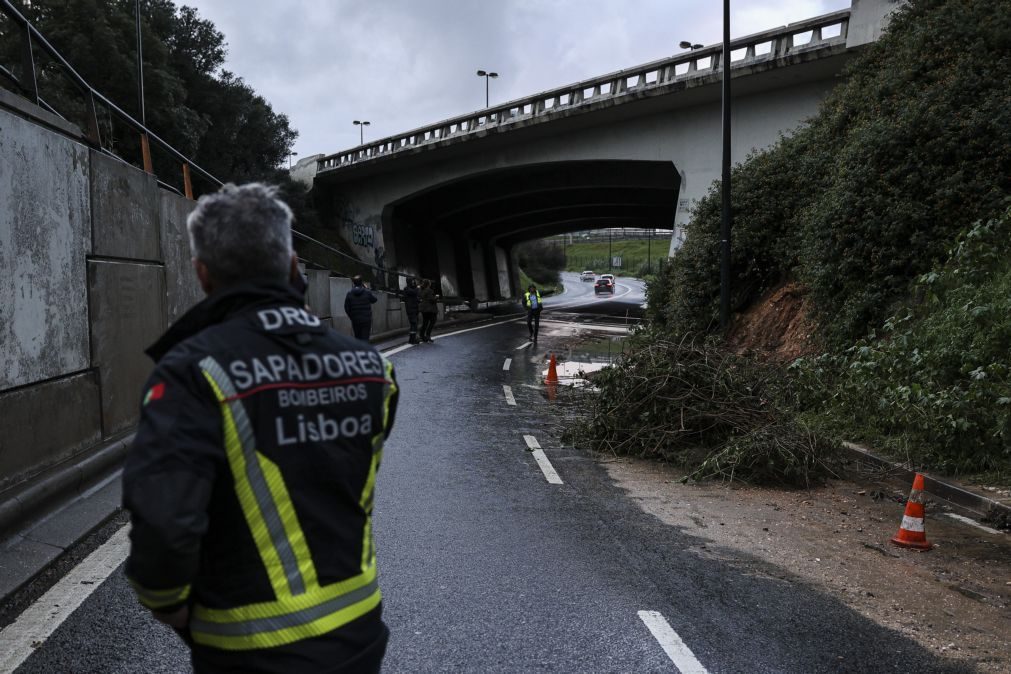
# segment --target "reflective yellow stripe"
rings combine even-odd
[[[191,587],[189,584],[175,588],[159,590],[153,590],[144,587],[129,577],[127,579],[137,595],[140,602],[146,607],[150,609],[158,609],[184,602],[190,595]]]
[[[271,541],[269,533],[250,485],[246,477],[245,461],[234,420],[230,409],[225,403],[221,407],[223,417],[225,448],[237,495],[245,518],[276,596],[289,595],[287,580],[279,557]],[[204,374],[219,401],[224,401],[225,397],[212,376],[205,371]]]
[[[361,567],[363,572],[373,567],[376,562],[372,521],[373,499],[377,473],[381,462],[385,436],[389,426],[391,401],[398,388],[395,382],[393,364],[383,356],[386,381],[383,393],[383,416],[380,430],[372,439],[373,454],[368,475],[360,500],[360,504],[366,515],[362,546]]]
[[[294,507],[279,468],[267,457],[257,452],[257,456],[267,484],[277,508],[289,542],[295,555],[304,584],[308,588],[313,588],[318,586],[317,576],[313,560],[303,531],[299,523]]]
[[[220,403],[224,422],[226,451],[240,503],[276,596],[281,597],[299,595],[317,586],[317,574],[292,502],[280,471],[274,463],[253,448],[254,438],[251,423],[241,401],[234,398],[236,389],[222,367],[212,357],[206,357],[200,364]]]
[[[314,589],[297,596],[229,609],[210,609],[197,605],[189,628],[195,642],[228,650],[241,650],[276,646],[327,633],[362,616],[378,606],[382,598],[376,580],[375,567],[350,579]]]

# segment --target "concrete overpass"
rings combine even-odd
[[[703,197],[720,174],[722,46],[718,44],[519,99],[375,141],[336,154],[303,158],[292,174],[311,185],[323,220],[338,231],[363,261],[388,269],[441,280],[444,295],[490,300],[516,296],[516,273],[511,251],[516,243],[561,232],[620,226],[674,228],[673,254],[693,203]],[[738,163],[754,150],[765,148],[815,114],[847,63],[860,48],[878,38],[890,12],[899,4],[893,0],[854,0],[851,8],[733,40],[730,66],[734,84],[732,157]]]

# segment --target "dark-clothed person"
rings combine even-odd
[[[432,288],[431,280],[425,279],[421,282],[420,297],[420,310],[422,317],[421,333],[420,336],[421,342],[432,342],[431,335],[432,330],[435,324],[438,312],[438,306],[437,302],[438,296]]]
[[[409,344],[415,344],[419,343],[418,336],[418,315],[420,307],[420,293],[416,279],[410,278],[401,293],[409,323]]]
[[[379,300],[366,285],[360,275],[352,278],[353,287],[346,295],[344,305],[345,312],[351,321],[355,338],[364,341],[368,342],[370,338],[372,322],[372,305]]]
[[[543,309],[543,305],[540,293],[534,285],[530,285],[524,296],[523,305],[527,312],[527,323],[530,339],[536,341],[538,336],[539,328],[539,318]]]
[[[131,550],[124,569],[142,604],[177,631],[190,647],[194,672],[300,673],[305,672],[379,672],[389,633],[382,620],[372,528],[372,503],[383,444],[393,424],[399,394],[392,365],[371,346],[336,332],[303,308],[301,294],[290,285],[298,269],[291,245],[291,213],[270,188],[255,183],[203,196],[187,222],[196,273],[208,297],[177,321],[148,351],[157,364],[145,387],[139,425],[123,474],[123,501],[131,516]]]

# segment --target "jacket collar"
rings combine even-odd
[[[266,305],[275,305],[280,304],[302,306],[304,299],[296,290],[289,285],[273,282],[251,282],[234,285],[212,294],[194,306],[173,323],[163,335],[144,352],[157,362],[176,345],[206,329],[250,308]]]

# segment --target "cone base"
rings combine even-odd
[[[898,546],[903,547],[922,550],[928,550],[932,549],[933,545],[927,541],[907,541],[901,539],[897,536],[890,538],[890,542]]]

